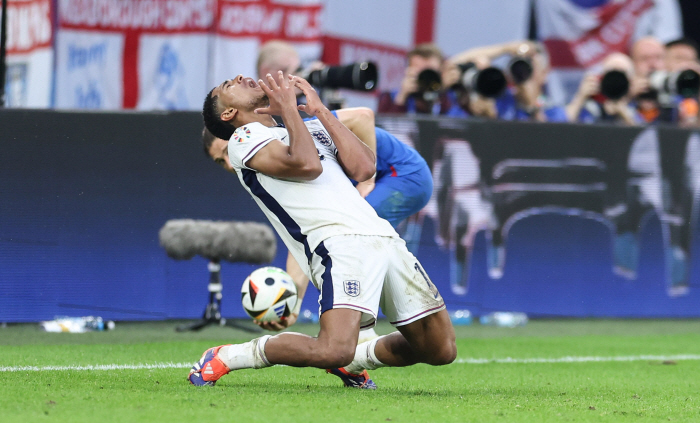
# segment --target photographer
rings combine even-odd
[[[375,64],[368,61],[335,66],[326,64],[320,61],[313,61],[307,66],[302,65],[298,52],[292,44],[281,40],[270,40],[263,44],[259,51],[257,61],[257,72],[259,78],[263,78],[268,74],[275,74],[281,70],[286,78],[290,74],[297,75],[305,79],[318,90],[319,94],[332,110],[343,108],[344,99],[338,94],[338,89],[346,89],[358,91],[370,91],[374,89],[377,82],[378,72]],[[295,89],[298,105],[306,102],[301,90]]]
[[[469,109],[473,115],[496,117],[506,120],[526,120],[556,122],[566,121],[566,116],[563,108],[549,104],[544,93],[549,66],[549,56],[543,44],[525,40],[511,42],[469,49],[450,58],[449,63],[463,67],[473,65],[473,69],[465,71],[475,74],[471,81],[468,74],[462,76],[471,91],[469,95],[470,102]],[[510,56],[510,60],[504,72],[490,66],[490,63],[502,56]],[[478,80],[490,80],[484,84]],[[487,78],[485,72],[490,72]],[[511,84],[506,89],[506,83]]]
[[[518,52],[519,56],[530,61],[531,65],[531,75],[526,78],[513,79],[514,85],[508,88],[503,96],[497,100],[498,117],[502,119],[511,120],[546,122],[566,122],[567,118],[564,107],[550,103],[546,95],[546,86],[547,78],[550,68],[549,55],[542,43],[535,43],[534,47],[522,48]]]
[[[683,127],[696,126],[698,122],[698,94],[700,90],[700,67],[697,62],[697,52],[694,42],[683,39],[670,42],[665,46],[653,37],[644,37],[636,42],[632,47],[631,52],[635,67],[635,71],[641,81],[633,85],[632,92],[635,96],[636,110],[646,123],[672,123]]]
[[[666,43],[665,48],[664,64],[667,71],[671,72],[686,69],[693,69],[696,71],[700,70],[700,65],[698,65],[698,46],[693,40],[686,38],[682,38]]]
[[[427,43],[418,45],[406,55],[408,62],[400,88],[394,91],[380,93],[377,109],[378,113],[407,113],[430,114],[437,115],[441,113],[442,107],[438,92],[441,87],[441,75],[443,63],[443,55],[440,49],[434,44]],[[419,84],[419,75],[426,70],[432,71],[421,74],[432,78],[426,79],[425,84]]]
[[[685,85],[685,88],[678,87],[677,91],[688,91],[684,93],[676,93],[675,99],[672,100],[674,106],[671,111],[670,115],[670,119],[682,127],[698,126],[698,114],[700,108],[698,102],[698,94],[693,86],[695,77],[696,83],[700,84],[700,65],[698,62],[698,46],[693,40],[686,38],[680,39],[668,42],[665,46],[665,66],[670,78],[676,78],[676,85]],[[677,79],[683,79],[686,84],[682,84]]]
[[[593,123],[606,122],[633,125],[639,123],[643,123],[643,119],[637,115],[631,103],[630,84],[634,77],[634,66],[632,61],[628,56],[621,53],[612,53],[605,58],[602,65],[602,72],[598,74],[589,74],[584,77],[575,96],[566,107],[567,118],[570,122],[587,123]]]

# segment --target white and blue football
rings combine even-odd
[[[290,275],[280,268],[270,266],[257,269],[248,276],[243,283],[241,291],[243,308],[253,319],[265,322],[278,322],[287,318],[295,307],[297,300],[297,289]]]

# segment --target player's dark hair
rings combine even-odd
[[[670,41],[664,45],[666,46],[664,47],[668,48],[680,45],[684,46],[688,46],[692,48],[693,48],[696,53],[696,56],[700,51],[700,49],[697,43],[692,39],[685,37]]]
[[[217,101],[219,96],[212,95],[214,89],[212,89],[205,98],[203,105],[202,114],[205,126],[214,136],[225,140],[229,140],[236,128],[232,125],[222,120],[221,119]]]
[[[210,151],[209,151],[212,145],[216,138],[205,126],[202,131],[201,140],[203,149],[207,157],[211,158]]]

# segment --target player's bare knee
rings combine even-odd
[[[457,355],[457,351],[456,344],[454,340],[447,340],[438,346],[437,346],[430,352],[426,358],[425,362],[428,364],[437,366],[442,365],[446,365],[451,363],[455,360]]]

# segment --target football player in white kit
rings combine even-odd
[[[214,88],[206,97],[203,108],[204,124],[217,138],[209,149],[210,156],[220,165],[233,169],[244,187],[258,204],[304,271],[320,292],[320,331],[317,338],[291,332],[263,336],[242,344],[224,345],[208,349],[190,371],[188,380],[194,385],[212,385],[222,376],[234,370],[266,367],[277,364],[325,369],[341,378],[348,387],[377,388],[365,371],[387,366],[404,366],[420,363],[439,365],[452,363],[456,356],[455,334],[442,298],[422,267],[389,223],[378,217],[374,210],[362,197],[348,178],[363,182],[375,174],[375,155],[324,106],[312,86],[305,79],[295,76],[284,77],[280,71],[276,78],[268,74],[264,82],[238,76]],[[360,328],[374,326],[379,307],[398,331],[357,345]],[[308,104],[296,106],[295,87],[302,89]],[[318,118],[304,123],[298,109]],[[282,116],[283,125],[278,125],[271,115]]]

